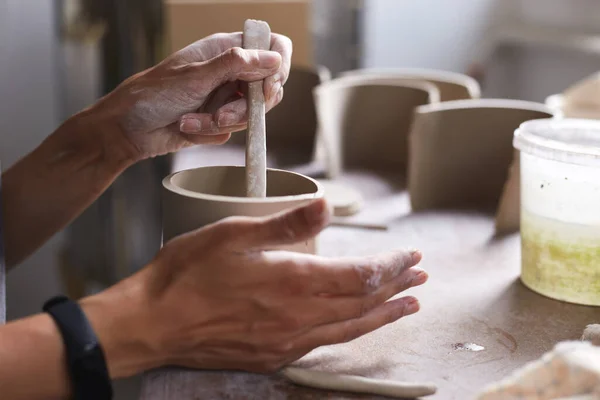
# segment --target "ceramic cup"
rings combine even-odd
[[[236,166],[209,166],[174,173],[163,179],[163,243],[178,235],[197,229],[230,216],[266,216],[303,205],[323,197],[324,191],[319,183],[308,177],[288,171],[267,169],[267,198],[245,198],[245,168]],[[314,254],[316,251],[315,238],[308,241],[280,248],[286,250]]]

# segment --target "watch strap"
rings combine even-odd
[[[103,350],[95,333],[85,314],[77,303],[64,296],[57,296],[47,301],[42,309],[53,318],[61,334],[66,351],[67,367],[71,382],[74,400],[111,400],[113,396],[112,386]]]

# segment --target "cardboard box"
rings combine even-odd
[[[311,22],[311,0],[165,0],[165,6],[167,42],[171,53],[197,40],[212,34],[222,32],[235,32],[242,31],[245,20],[250,18],[264,20],[270,24],[272,32],[284,34],[292,39],[294,46],[294,51],[292,61],[293,65],[309,67],[313,66],[313,57],[312,38],[310,26]]]

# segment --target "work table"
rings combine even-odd
[[[332,351],[338,358],[337,365],[345,365],[340,359],[361,361],[342,372],[360,374],[367,369],[377,377],[415,382],[430,381],[438,385],[438,393],[430,399],[469,399],[488,384],[503,378],[527,362],[536,359],[561,340],[579,340],[586,325],[600,322],[600,309],[555,301],[537,294],[524,287],[519,280],[520,262],[520,247],[518,234],[495,239],[493,218],[487,215],[464,212],[450,212],[410,213],[408,195],[399,189],[399,185],[379,176],[362,173],[349,173],[342,179],[359,185],[366,197],[365,211],[354,218],[360,221],[389,223],[389,231],[378,231],[341,227],[328,227],[318,238],[318,254],[326,256],[366,255],[401,247],[416,247],[425,254],[421,266],[430,273],[430,282],[407,293],[420,298],[422,311]],[[167,368],[149,372],[144,377],[141,400],[234,399],[365,399],[370,397],[325,392],[296,386],[279,377],[237,372],[207,371],[192,371],[175,368]],[[191,165],[181,161],[175,169],[185,169]],[[478,351],[470,351],[472,343]]]

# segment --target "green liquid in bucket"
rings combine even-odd
[[[521,279],[523,283],[532,290],[548,297],[573,303],[600,306],[600,226],[595,226],[567,223],[543,217],[527,211],[523,209],[521,219],[522,265]]]

